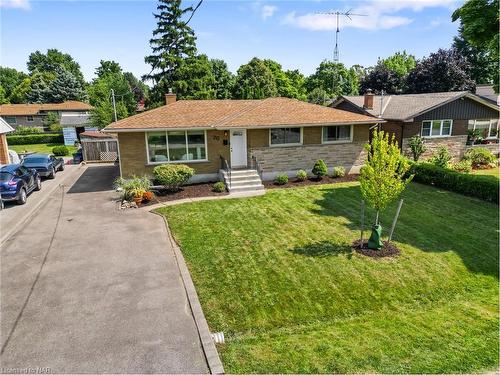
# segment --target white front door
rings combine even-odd
[[[230,130],[230,141],[231,163],[231,168],[238,167],[247,167],[247,150],[246,129],[236,129],[234,130]]]

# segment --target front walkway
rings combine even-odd
[[[171,245],[167,239],[166,229],[162,218],[142,210],[118,210],[110,188],[117,171],[114,166],[92,166],[82,169],[83,173],[72,187],[56,190],[48,201],[26,226],[3,244],[1,256],[1,289],[2,367],[4,371],[15,368],[49,368],[51,373],[208,373],[208,368]]]

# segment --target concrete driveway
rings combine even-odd
[[[165,226],[162,219],[143,210],[118,210],[110,184],[119,171],[113,166],[90,166],[74,176],[77,181],[55,191],[48,201],[26,226],[3,244],[1,255],[1,310],[2,348],[1,365],[2,369],[49,368],[51,373],[208,373],[208,368],[172,248],[167,239]]]

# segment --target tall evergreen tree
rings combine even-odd
[[[173,87],[175,71],[180,67],[184,59],[195,55],[196,51],[196,38],[193,31],[182,18],[188,13],[192,13],[194,8],[190,7],[183,9],[181,7],[181,0],[160,0],[157,7],[158,13],[154,13],[154,16],[157,21],[157,27],[153,32],[153,36],[150,40],[150,45],[152,49],[152,53],[145,57],[145,62],[151,65],[151,71],[142,78],[144,79],[151,80],[154,85],[151,101],[157,103],[163,101],[163,95],[167,92],[169,88]]]
[[[46,98],[46,102],[57,103],[63,102],[69,100],[77,100],[81,101],[86,99],[86,95],[83,86],[77,78],[70,72],[62,68],[57,68],[57,75],[55,80],[51,81],[48,87]]]
[[[28,92],[26,92],[26,99],[28,103],[43,103],[47,101],[48,94],[49,88],[49,84],[53,78],[52,79],[52,74],[47,74],[37,72],[31,76],[30,83],[30,87]]]

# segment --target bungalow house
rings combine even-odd
[[[89,104],[78,101],[66,101],[61,103],[50,103],[16,104],[4,104],[0,105],[0,116],[15,129],[16,127],[21,126],[38,127],[46,131],[45,119],[49,112],[56,113],[61,120],[61,115],[88,115],[92,108]]]
[[[350,111],[354,113],[369,115],[386,121],[380,125],[382,129],[394,134],[404,154],[409,154],[408,141],[413,135],[419,135],[425,138],[427,150],[422,157],[428,157],[440,146],[446,146],[454,157],[458,159],[463,155],[468,147],[474,147],[473,142],[468,135],[470,131],[476,130],[480,137],[476,142],[498,154],[498,127],[499,107],[492,101],[466,91],[383,96],[375,95],[369,91],[363,96],[342,96],[330,105],[335,108]]]
[[[175,94],[166,94],[166,105],[115,122],[106,127],[103,131],[117,134],[121,173],[124,178],[136,175],[151,175],[154,166],[165,163],[186,163],[196,170],[195,181],[216,181],[224,169],[242,173],[257,171],[262,179],[272,179],[279,173],[295,174],[298,169],[310,170],[317,159],[323,159],[331,169],[335,166],[344,166],[349,173],[357,173],[367,157],[363,145],[369,140],[369,129],[381,121],[371,116],[325,107],[287,98],[271,98],[260,100],[176,100]]]

